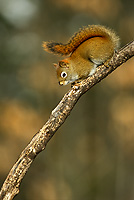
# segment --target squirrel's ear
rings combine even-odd
[[[56,63],[53,63],[54,66],[57,70],[58,66]]]
[[[69,68],[69,61],[66,59],[59,61],[59,66],[62,68]]]

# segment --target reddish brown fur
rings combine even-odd
[[[113,46],[117,49],[119,45],[119,39],[114,32],[109,29],[104,27],[105,26],[95,25],[90,25],[86,27],[85,27],[78,32],[74,34],[74,35],[69,41],[67,44],[58,43],[50,42],[45,42],[43,43],[43,47],[45,51],[51,52],[55,54],[68,55],[71,53],[75,51],[80,44],[89,39],[95,37],[104,37],[108,38],[113,42]]]

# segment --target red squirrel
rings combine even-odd
[[[96,70],[97,66],[102,64],[112,57],[114,53],[114,51],[118,49],[119,45],[119,37],[110,29],[100,25],[90,25],[81,29],[71,38],[67,44],[58,43],[52,42],[43,42],[43,46],[45,51],[51,52],[55,54],[66,55],[70,55],[65,59],[61,60],[58,65],[54,64],[55,68],[56,66],[57,77],[60,85],[66,85],[70,83],[72,83],[79,79],[83,79],[93,74]]]

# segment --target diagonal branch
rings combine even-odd
[[[49,141],[53,136],[59,127],[63,124],[80,97],[96,84],[102,80],[118,67],[129,59],[133,56],[134,56],[134,41],[133,41],[121,49],[119,52],[115,53],[111,60],[106,64],[98,67],[96,72],[90,77],[72,86],[72,88],[67,92],[54,110],[52,111],[48,120],[45,124],[39,131],[40,132],[36,133],[30,142],[27,146],[22,152],[18,159],[10,171],[1,189],[0,194],[0,199],[3,200],[12,200],[19,192],[19,188],[22,181],[26,173],[30,167],[35,158],[40,152],[44,150],[46,146]]]

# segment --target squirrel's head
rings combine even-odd
[[[75,75],[72,71],[71,63],[68,61],[70,61],[68,57],[67,59],[59,61],[59,62],[58,66],[57,64],[54,64],[54,65],[56,69],[57,77],[60,85],[66,85],[73,82],[78,79],[78,77],[76,73]]]

